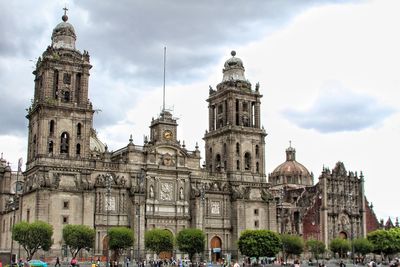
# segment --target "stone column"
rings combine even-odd
[[[260,103],[258,99],[257,102],[255,104],[255,117],[254,115],[255,119],[254,117],[255,121],[255,128],[260,128]]]
[[[361,234],[363,238],[366,238],[367,233],[366,226],[366,215],[365,202],[364,183],[364,177],[362,172],[361,171],[359,182],[359,191],[360,189],[359,195],[361,199],[360,203],[359,201],[361,208],[360,206],[361,220]]]
[[[239,121],[238,122],[238,126],[243,126],[242,115],[243,115],[242,106],[243,101],[239,100],[239,105],[238,112],[239,116],[238,117]]]
[[[235,125],[235,107],[234,100],[231,98],[229,98],[228,101],[228,107],[227,111],[228,113],[228,117],[229,125]]]
[[[214,129],[214,110],[212,105],[209,105],[209,131],[215,130]]]
[[[324,245],[328,246],[328,218],[327,199],[327,180],[324,174],[323,174],[320,179],[322,192],[321,191],[322,197],[321,217],[321,227],[322,241],[326,244]]]

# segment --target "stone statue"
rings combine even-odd
[[[179,191],[179,198],[180,200],[184,200],[184,196],[183,189],[182,186]]]
[[[149,196],[150,198],[154,198],[154,190],[152,185],[151,184],[149,191]]]

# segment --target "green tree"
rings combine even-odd
[[[321,241],[313,239],[309,239],[306,243],[307,250],[312,253],[313,256],[317,261],[318,264],[319,255],[324,253],[326,250],[325,244]]]
[[[352,245],[354,250],[354,253],[357,253],[360,257],[360,255],[364,256],[369,253],[373,251],[373,246],[372,244],[368,239],[364,238],[359,238],[352,241]]]
[[[303,252],[304,248],[304,243],[302,238],[298,236],[294,235],[285,234],[281,235],[282,245],[283,250],[286,255],[286,257],[294,255],[299,255]]]
[[[205,241],[205,236],[204,234],[201,230],[192,228],[182,229],[177,235],[176,238],[176,242],[179,249],[181,251],[188,254],[191,261],[193,260],[193,256],[197,253],[200,253],[204,251]]]
[[[282,242],[279,234],[269,230],[244,230],[241,234],[238,241],[238,246],[241,253],[249,257],[256,257],[258,262],[258,258],[263,256],[272,257],[276,255],[280,250],[282,246]]]
[[[146,249],[150,250],[156,253],[156,254],[160,254],[163,251],[172,251],[173,249],[173,236],[171,232],[167,230],[163,229],[152,229],[154,230],[150,230],[145,233],[145,245]]]
[[[65,244],[69,247],[72,257],[76,257],[80,250],[83,249],[90,251],[91,248],[93,248],[95,239],[95,230],[85,225],[66,225],[63,229],[63,237]]]
[[[392,254],[399,253],[400,251],[400,228],[396,227],[397,228],[393,228],[389,229],[389,232],[391,236],[393,243],[393,247],[394,253]]]
[[[52,237],[53,233],[53,227],[45,222],[38,221],[30,223],[23,221],[22,222],[15,224],[12,230],[12,239],[18,242],[23,248],[26,252],[28,261],[32,259],[33,255],[40,249],[48,251],[53,243]]]
[[[113,227],[108,230],[109,246],[109,247],[113,252],[114,250],[114,259],[112,260],[117,260],[121,254],[124,250],[133,246],[134,241],[134,237],[133,232],[130,228],[124,227]]]
[[[372,243],[373,247],[373,252],[379,254],[381,254],[381,256],[387,256],[395,253],[400,251],[400,230],[395,228],[388,230],[376,230],[372,232],[367,235],[367,239]]]
[[[329,246],[331,251],[335,253],[338,253],[340,258],[343,258],[346,254],[351,248],[350,242],[348,240],[340,238],[336,238],[331,241]]]

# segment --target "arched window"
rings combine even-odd
[[[77,125],[77,135],[78,137],[81,136],[82,129],[82,125],[83,124],[79,123]]]
[[[245,170],[250,170],[251,166],[251,158],[250,153],[246,152],[244,156],[245,168]]]
[[[259,164],[260,163],[256,162],[256,173],[259,173]]]
[[[239,170],[240,170],[240,161],[238,160],[237,159],[236,166],[237,164],[236,169]]]
[[[37,140],[36,142],[37,137],[36,139],[36,133],[33,138],[33,142],[32,147],[33,156],[36,155],[36,148]]]
[[[49,134],[52,136],[54,133],[55,124],[54,120],[52,120],[50,121],[49,130]]]
[[[76,155],[80,155],[81,151],[81,145],[78,143],[76,146]]]
[[[67,132],[63,132],[61,135],[60,149],[60,153],[68,154],[69,152],[69,134]]]
[[[216,128],[220,128],[224,126],[223,120],[221,117],[218,121],[218,127]]]
[[[48,153],[52,154],[53,152],[53,145],[54,147],[53,141],[49,141],[48,146]]]
[[[257,159],[259,156],[259,147],[257,144],[255,147],[255,152]]]
[[[58,97],[58,80],[59,74],[58,70],[54,70],[53,79],[53,96],[56,100]]]
[[[216,157],[216,161],[215,159],[216,164],[216,168],[220,168],[221,166],[221,158],[220,154],[217,154]]]
[[[240,144],[238,143],[236,143],[236,153],[239,154],[240,152]]]
[[[69,102],[70,100],[70,92],[68,91],[64,91],[63,95],[65,96],[63,98],[64,102]]]

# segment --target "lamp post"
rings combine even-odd
[[[14,202],[12,203],[13,207],[12,205],[13,214],[12,225],[13,227],[15,223],[15,207],[16,195],[14,198]],[[13,261],[13,239],[11,236],[11,241],[10,258],[10,263],[14,262]],[[12,233],[12,228],[11,230],[11,235]],[[15,259],[16,261],[16,258]]]
[[[16,225],[15,224],[16,212],[16,207],[18,196],[18,192],[19,174],[20,170],[21,172],[22,164],[22,158],[19,158],[18,162],[18,166],[16,178],[15,189],[14,196],[12,204],[13,205],[12,207],[13,213],[12,226]],[[13,240],[12,235],[11,237],[10,260],[11,263],[13,260]],[[11,230],[11,234],[12,234],[12,228]],[[17,260],[17,258],[14,259]]]
[[[140,256],[140,205],[138,201],[136,208],[137,222],[138,235],[137,252],[137,257],[138,263],[139,265],[141,261]]]
[[[284,193],[284,188],[283,186],[280,190],[280,194],[279,203],[281,210],[280,208],[281,225],[280,230],[282,236],[285,232],[284,227],[284,214],[283,203]],[[285,263],[285,246],[283,241],[282,243],[282,253],[283,263]]]
[[[146,173],[144,168],[142,168],[141,167],[140,172],[138,175],[138,180],[137,180],[139,187],[139,195],[136,204],[137,225],[138,236],[137,251],[137,257],[138,265],[141,264],[140,244],[140,221],[141,209],[140,211],[141,198],[140,194],[144,194],[146,189],[145,182],[146,181],[145,178]]]
[[[112,177],[108,172],[106,175],[106,190],[107,188],[106,195],[107,199],[106,214],[106,234],[108,239],[107,246],[106,261],[106,266],[109,267],[110,260],[109,257],[109,246],[110,240],[108,232],[109,228],[109,215],[111,207],[110,199],[111,193],[111,181]]]
[[[205,229],[205,212],[204,214],[205,206],[205,186],[206,185],[202,184],[200,192],[200,196],[202,207],[202,229],[204,234],[205,230],[204,232]],[[203,258],[205,258],[204,252],[203,250]]]
[[[354,255],[354,247],[353,243],[354,235],[353,223],[352,210],[351,210],[350,215],[350,229],[351,233],[350,234],[351,242],[351,246],[352,262],[354,266],[354,260],[355,262]],[[349,196],[349,209],[350,209],[352,209],[353,199],[352,193],[350,193]]]

